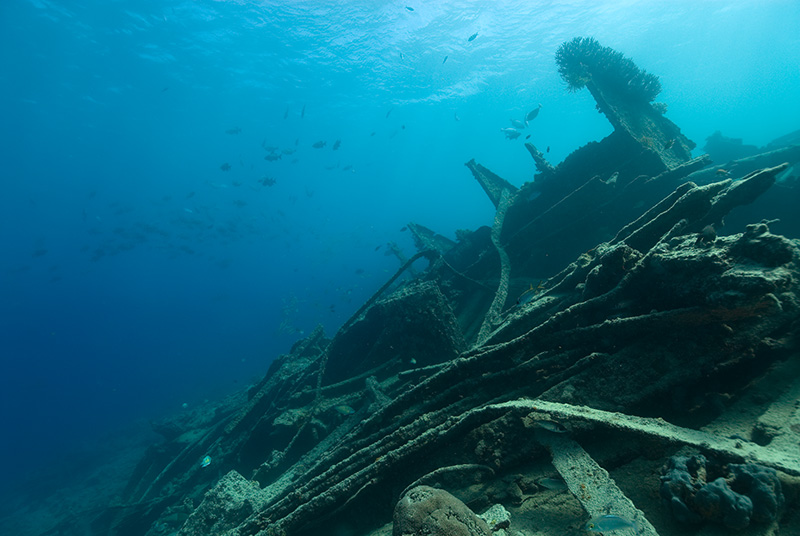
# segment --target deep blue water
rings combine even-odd
[[[527,134],[556,164],[577,147],[612,132],[587,92],[569,93],[557,74],[553,55],[562,41],[591,35],[661,78],[668,115],[699,147],[714,130],[758,146],[800,127],[800,4],[794,0],[627,2],[617,1],[335,1],[3,0],[0,9],[0,423],[5,485],[136,419],[156,418],[239,389],[265,372],[272,359],[321,322],[330,336],[398,267],[398,259],[385,255],[387,242],[396,242],[409,257],[416,251],[403,225],[414,220],[452,238],[456,229],[492,224],[492,207],[463,164],[472,157],[517,185],[532,178],[533,165],[520,140],[506,141],[499,129],[541,103],[542,111]],[[267,162],[265,146],[276,146],[281,159]]]

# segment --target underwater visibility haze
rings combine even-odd
[[[554,57],[559,46],[576,37],[593,37],[659,78],[667,115],[703,154],[704,141],[716,131],[759,148],[800,126],[800,3],[793,1],[595,1],[451,0],[257,1],[5,0],[0,7],[0,235],[4,253],[0,257],[0,455],[5,467],[0,492],[11,493],[34,474],[58,473],[65,481],[87,469],[72,454],[102,451],[111,433],[239,391],[263,376],[274,359],[321,324],[329,338],[417,250],[406,225],[415,221],[455,241],[457,230],[492,226],[495,210],[464,164],[473,158],[517,187],[533,179],[535,168],[523,142],[533,143],[555,165],[578,148],[613,132],[587,90],[570,91],[558,71]]]

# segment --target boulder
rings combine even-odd
[[[395,507],[393,518],[393,536],[491,536],[491,531],[485,521],[481,519],[460,500],[446,491],[425,486],[417,486],[408,491],[400,500]]]

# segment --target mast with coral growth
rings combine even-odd
[[[661,90],[661,84],[658,77],[639,68],[622,54],[608,47],[603,47],[593,38],[577,37],[560,45],[556,55],[559,72],[570,90],[576,91],[584,87],[588,89],[597,103],[597,109],[608,118],[617,133],[623,133],[660,160],[664,167],[663,171],[673,168],[691,159],[691,150],[697,145],[682,134],[678,126],[664,116],[666,104],[652,102]]]

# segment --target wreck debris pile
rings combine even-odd
[[[420,251],[404,265],[331,339],[319,328],[274,362],[263,379],[246,392],[190,419],[159,424],[167,442],[152,449],[139,464],[121,502],[97,520],[98,530],[121,536],[158,533],[167,526],[182,535],[227,534],[234,536],[315,534],[324,527],[344,523],[355,534],[376,534],[394,520],[394,534],[416,534],[441,522],[440,512],[453,512],[464,534],[490,534],[490,527],[472,512],[495,506],[511,510],[501,529],[514,529],[514,513],[535,503],[544,478],[533,476],[531,463],[558,470],[579,514],[573,529],[608,513],[648,534],[657,534],[650,504],[640,504],[608,474],[646,450],[659,452],[661,463],[680,447],[729,465],[733,480],[750,482],[750,519],[777,522],[787,515],[780,493],[800,471],[800,459],[789,450],[797,413],[784,420],[776,405],[734,431],[754,441],[735,439],[699,427],[724,422],[733,401],[741,400],[758,379],[783,370],[785,389],[764,396],[791,398],[800,379],[791,361],[799,335],[800,250],[797,242],[770,232],[770,222],[751,223],[724,237],[718,232],[731,212],[758,200],[799,156],[787,148],[766,165],[743,174],[693,182],[710,162],[707,157],[691,158],[692,142],[651,103],[660,88],[658,79],[594,40],[576,39],[559,49],[559,70],[573,89],[586,86],[616,130],[607,139],[584,146],[555,167],[531,144],[526,145],[539,173],[519,189],[474,161],[466,164],[497,210],[494,226],[460,233],[456,243],[418,224],[408,225]],[[673,510],[687,519],[707,494],[731,498],[736,516],[701,517],[743,527],[745,502],[713,479],[700,484],[699,473],[675,457],[661,486]],[[400,284],[396,283],[420,256],[431,262],[427,270]],[[625,438],[611,455],[598,437]],[[658,477],[647,484],[657,497]]]

